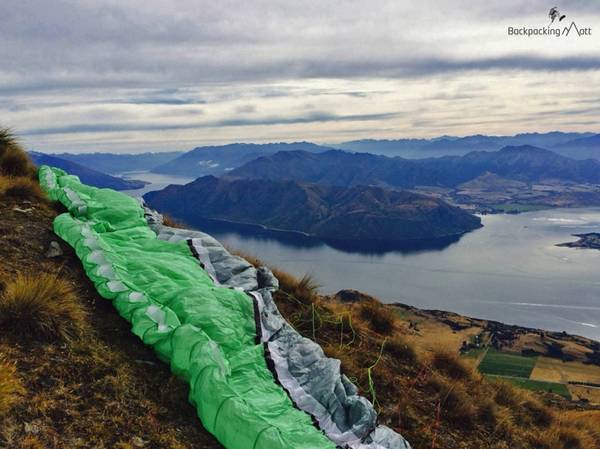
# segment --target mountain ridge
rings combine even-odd
[[[147,193],[143,198],[150,206],[164,211],[186,222],[202,219],[217,219],[264,226],[271,229],[294,231],[326,239],[348,240],[398,241],[439,238],[463,234],[481,226],[480,219],[440,200],[409,192],[387,190],[372,186],[354,186],[349,188],[296,182],[292,180],[263,180],[220,178],[208,175],[183,186],[171,185],[160,191]]]
[[[410,188],[419,185],[445,186],[452,187],[475,178],[488,171],[507,178],[523,181],[538,181],[545,178],[553,177],[567,181],[600,183],[600,162],[593,160],[580,161],[562,156],[546,149],[530,146],[508,146],[496,152],[475,151],[462,156],[448,156],[415,160],[398,157],[390,157],[365,153],[349,153],[338,149],[310,155],[298,151],[287,154],[279,153],[254,160],[230,172],[228,176],[239,177],[276,179],[296,179],[302,181],[340,185],[352,185],[357,184],[390,186],[396,188]]]
[[[338,148],[351,151],[369,152],[376,154],[382,154],[390,156],[401,156],[413,159],[431,156],[456,155],[464,155],[471,151],[481,150],[486,151],[495,151],[505,146],[512,145],[532,145],[555,150],[566,156],[577,158],[589,158],[589,153],[581,152],[581,157],[576,144],[568,147],[562,145],[584,138],[588,138],[597,134],[592,132],[570,132],[552,131],[544,133],[534,132],[503,136],[478,134],[460,137],[447,135],[431,138],[369,139],[361,139],[329,145]],[[600,150],[595,156],[600,159]],[[563,147],[567,151],[562,151]]]
[[[144,187],[145,182],[133,179],[125,179],[107,174],[72,161],[63,159],[52,155],[35,152],[30,152],[29,154],[33,161],[38,165],[49,165],[57,167],[77,176],[85,183],[102,188],[111,188],[117,190],[123,190],[138,189]]]
[[[309,152],[325,151],[331,149],[310,142],[302,141],[303,142],[258,144],[250,143],[234,143],[223,145],[197,147],[166,163],[151,169],[155,173],[183,176],[196,177],[207,175],[221,175],[245,163],[262,156],[282,151],[303,150]]]

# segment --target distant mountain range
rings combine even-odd
[[[281,180],[220,179],[212,176],[205,176],[183,186],[171,185],[160,191],[146,193],[143,198],[152,207],[192,224],[203,219],[217,219],[264,226],[271,229],[297,231],[325,239],[395,241],[439,238],[462,234],[481,226],[479,218],[437,199],[413,193],[387,190],[376,187],[364,186],[342,187],[310,184]]]
[[[167,152],[157,153],[145,152],[147,153],[135,154],[97,153],[89,153],[73,154],[69,153],[53,154],[52,156],[80,164],[106,173],[117,174],[134,171],[148,171],[158,166],[166,163],[182,154],[184,152]]]
[[[591,158],[600,159],[600,134],[574,139],[552,147],[552,150],[564,155],[572,154],[572,157],[583,158]]]
[[[215,175],[221,175],[259,157],[276,153],[282,151],[295,151],[318,152],[326,151],[332,149],[307,142],[298,142],[294,143],[279,143],[257,144],[236,143],[227,145],[199,147],[187,152],[172,160],[152,169],[152,172],[157,173],[191,177],[197,177],[210,174]]]
[[[70,174],[78,176],[83,183],[102,188],[110,188],[116,190],[125,190],[142,188],[146,183],[142,181],[134,180],[128,180],[103,173],[89,168],[74,162],[51,155],[35,152],[29,152],[31,158],[36,165],[47,165],[63,169]]]
[[[462,156],[474,151],[497,151],[506,146],[520,146],[527,145],[548,149],[567,157],[578,159],[594,158],[600,160],[600,134],[592,133],[576,133],[551,132],[518,134],[513,136],[496,136],[476,135],[463,137],[443,136],[430,139],[406,139],[388,140],[366,139],[325,146],[307,142],[254,144],[255,143],[236,143],[214,146],[201,146],[187,152],[176,152],[129,154],[106,153],[76,154],[64,153],[51,155],[74,162],[105,173],[116,174],[137,171],[151,171],[155,173],[194,178],[211,174],[217,176],[223,175],[257,158],[270,155],[283,151],[302,151],[317,153],[338,149],[347,151],[413,159],[422,159],[445,156]]]
[[[473,151],[496,151],[506,146],[515,146],[530,145],[552,150],[562,155],[577,159],[595,158],[600,159],[600,136],[595,133],[576,133],[550,132],[548,133],[525,133],[512,136],[498,136],[476,135],[462,137],[444,136],[431,139],[408,139],[386,140],[369,139],[352,141],[329,145],[332,147],[349,151],[362,152],[392,156],[400,156],[408,158],[424,158],[448,155],[463,155]]]
[[[453,187],[473,179],[487,172],[493,173],[504,178],[527,182],[533,182],[550,179],[581,183],[600,183],[600,161],[592,160],[583,161],[571,159],[543,149],[531,146],[508,146],[499,151],[491,152],[476,151],[463,156],[449,156],[414,160],[361,153],[351,153],[335,150],[315,154],[301,151],[281,152],[254,160],[228,174],[233,177],[271,179],[291,179],[306,182],[345,186],[362,185],[374,185],[397,188],[410,188],[421,185]]]

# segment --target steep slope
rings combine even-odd
[[[100,297],[84,272],[77,256],[66,244],[60,243],[63,254],[49,259],[44,255],[51,242],[58,240],[52,231],[52,221],[58,213],[47,200],[2,198],[0,207],[0,246],[0,285],[5,285],[19,273],[56,272],[76,288],[83,308],[89,312],[89,331],[73,342],[35,343],[17,340],[6,332],[0,333],[0,362],[8,361],[15,366],[14,376],[22,383],[24,390],[18,400],[0,419],[0,446],[17,449],[85,449],[89,448],[216,449],[223,447],[199,425],[193,406],[187,404],[188,389],[131,331],[109,302]],[[429,449],[433,446],[448,449],[506,449],[510,447],[564,449],[578,448],[600,449],[600,436],[594,437],[600,418],[598,412],[569,410],[560,399],[549,394],[547,398],[515,389],[506,384],[496,385],[486,381],[461,362],[443,353],[432,360],[426,341],[438,344],[442,335],[455,335],[445,316],[436,325],[430,325],[422,312],[412,308],[410,312],[381,304],[365,295],[359,295],[360,301],[349,303],[317,295],[309,280],[298,280],[277,270],[281,288],[274,297],[281,311],[302,333],[322,345],[328,356],[341,358],[343,371],[359,385],[360,391],[375,398],[381,410],[381,422],[401,431],[411,442],[413,449]],[[438,337],[432,334],[434,328],[445,329]]]
[[[19,273],[53,273],[76,289],[82,308],[88,311],[87,332],[72,341],[40,342],[14,335],[4,327],[0,333],[0,447],[19,449],[147,448],[152,449],[216,449],[221,446],[199,425],[193,407],[186,405],[187,387],[168,371],[166,366],[132,334],[127,324],[107,301],[101,298],[85,275],[78,257],[67,245],[60,243],[63,253],[48,258],[46,251],[52,241],[59,240],[52,231],[51,221],[64,210],[32,191],[26,196],[0,188],[0,298]],[[341,359],[342,369],[380,409],[380,421],[407,436],[414,449],[444,448],[449,449],[551,449],[600,449],[600,413],[582,402],[568,403],[552,394],[534,394],[516,389],[508,384],[489,382],[453,353],[439,350],[440,342],[457,341],[456,320],[462,330],[475,320],[439,312],[430,314],[412,308],[384,305],[360,293],[353,304],[318,295],[309,277],[300,280],[277,270],[280,287],[274,298],[285,317],[305,336],[317,341],[329,356]],[[4,147],[0,131],[0,184],[14,182],[15,178],[2,176]],[[432,324],[426,316],[440,316],[439,320]],[[20,171],[18,176],[29,176],[28,172]]]
[[[0,447],[9,449],[87,449],[91,448],[122,449],[144,448],[203,449],[222,449],[221,445],[199,424],[194,409],[187,401],[188,388],[131,332],[129,324],[119,316],[110,303],[97,294],[93,284],[87,277],[75,252],[55,235],[51,228],[54,218],[65,211],[58,204],[33,196],[9,197],[0,191],[0,298],[6,287],[22,273],[38,279],[45,275],[55,276],[73,288],[79,307],[85,314],[84,333],[69,341],[40,341],[14,336],[3,324],[0,340],[0,411],[5,409],[4,372],[6,364],[14,368],[14,375],[22,386],[14,406],[0,417]],[[61,250],[48,258],[47,252],[52,242]],[[25,309],[31,315],[36,311],[26,304]],[[19,319],[13,319],[13,326],[20,327]]]
[[[163,190],[146,194],[144,198],[149,205],[190,223],[205,218],[220,219],[261,225],[276,229],[298,231],[323,238],[346,240],[375,240],[396,241],[414,239],[430,239],[461,234],[480,226],[480,219],[439,200],[411,193],[386,190],[377,187],[357,186],[349,188],[324,185],[305,184],[294,181],[278,181],[239,179],[222,179],[206,176],[184,186],[171,185]]]
[[[596,183],[600,183],[600,162],[574,160],[540,148],[529,146],[509,146],[495,152],[472,152],[464,156],[448,156],[437,158],[411,160],[359,153],[350,153],[339,151],[332,151],[316,154],[309,154],[301,151],[262,157],[230,172],[229,176],[252,178],[277,179],[294,179],[304,181],[347,186],[361,184],[400,187],[413,187],[419,185],[447,186],[452,187],[470,180],[488,172],[513,180],[534,182],[544,179],[556,179],[564,181]]]
[[[198,147],[182,155],[171,161],[154,168],[153,172],[158,173],[192,177],[198,177],[210,174],[215,175],[221,175],[256,158],[282,151],[289,151],[300,150],[310,152],[320,152],[328,150],[329,148],[306,142],[297,142],[295,143],[280,143],[258,144],[235,143],[230,145]]]
[[[138,189],[144,187],[145,182],[136,180],[129,180],[109,175],[68,160],[51,155],[31,151],[30,155],[33,161],[38,165],[51,165],[65,170],[79,177],[82,182],[101,188],[109,188],[117,190],[121,190]]]

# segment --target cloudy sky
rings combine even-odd
[[[548,10],[556,4],[534,0],[473,1],[327,0],[211,0],[0,0],[0,125],[14,127],[29,148],[45,151],[156,151],[235,141],[296,141],[336,142],[361,138],[429,137],[438,135],[505,134],[532,131],[564,130],[600,132],[600,3],[595,0],[563,2],[564,23],[592,28],[592,36],[542,37],[507,36],[507,27],[543,27],[549,25]]]

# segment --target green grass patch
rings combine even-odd
[[[566,385],[561,383],[547,382],[528,379],[524,379],[507,377],[488,375],[485,377],[492,381],[502,380],[524,389],[539,392],[551,392],[562,396],[571,400],[571,395]]]
[[[526,379],[529,378],[537,360],[537,357],[527,357],[514,353],[503,352],[493,349],[489,349],[487,353],[478,368],[481,373],[491,375],[517,377]]]

